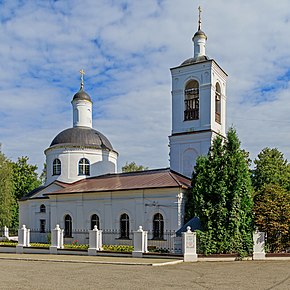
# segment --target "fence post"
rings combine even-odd
[[[27,229],[26,240],[26,247],[30,247],[30,229]]]
[[[9,239],[9,231],[8,227],[4,226],[3,236],[8,239]]]
[[[98,237],[97,242],[98,240],[97,247],[100,252],[101,250],[102,252],[102,230],[98,230]]]
[[[196,253],[196,233],[191,231],[191,227],[189,225],[187,228],[187,231],[182,233],[182,250],[184,257],[184,262],[197,262],[197,259],[198,257]]]
[[[146,254],[148,251],[148,231],[143,231],[143,236],[144,242],[143,246],[143,250]]]
[[[57,224],[55,228],[51,230],[51,239],[50,254],[57,254],[57,249],[63,248],[63,230],[61,229],[60,228],[58,224]]]
[[[60,246],[59,244],[61,250],[62,249],[64,248],[64,229],[60,229]]]
[[[30,229],[27,229],[25,225],[23,225],[21,229],[18,230],[18,243],[16,247],[16,253],[23,253],[23,247],[29,247],[30,245]]]
[[[89,242],[88,255],[91,256],[97,255],[97,251],[103,250],[102,249],[102,230],[99,230],[96,225],[95,225],[93,230],[89,230]]]
[[[140,225],[138,230],[133,232],[133,237],[134,251],[132,252],[132,256],[135,257],[142,257],[144,252],[147,252],[147,231],[143,231],[142,226],[141,227]]]
[[[253,260],[263,260],[266,258],[265,249],[265,232],[259,232],[257,229],[253,234],[253,240],[254,244],[253,247]]]

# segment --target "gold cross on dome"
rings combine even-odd
[[[201,28],[201,15],[202,9],[201,11],[201,6],[198,7],[199,15],[198,26],[198,30],[202,29]]]
[[[85,73],[83,69],[82,68],[79,72],[81,76],[80,79],[81,77],[81,88],[85,87],[84,86],[84,77]]]

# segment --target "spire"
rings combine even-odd
[[[84,87],[84,77],[85,73],[83,69],[82,69],[78,72],[80,72],[81,85],[80,89],[83,89]]]
[[[197,58],[202,56],[206,56],[205,51],[206,42],[207,38],[206,34],[201,30],[201,13],[202,11],[200,5],[198,8],[199,13],[198,18],[198,30],[194,35],[192,39],[194,43],[194,58]]]
[[[201,6],[198,7],[199,13],[198,27],[198,30],[201,30],[201,15],[202,9],[201,11]]]
[[[73,96],[73,100],[71,101],[78,100],[86,100],[92,102],[91,98],[84,90],[84,77],[85,73],[83,69],[82,69],[79,71],[80,75],[80,80],[81,82],[79,91]]]

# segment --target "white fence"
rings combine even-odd
[[[52,234],[47,232],[45,233],[28,229],[23,225],[18,231],[18,244],[15,251],[19,253],[30,251],[25,248],[29,247],[31,242],[51,242],[51,247],[55,247],[51,253],[56,253],[64,247],[63,244],[66,243],[85,244],[90,246],[89,247],[91,254],[96,254],[96,252],[102,250],[102,245],[123,245],[134,246],[133,252],[144,253],[148,250],[151,252],[182,254],[184,255],[184,260],[192,261],[197,260],[196,247],[196,235],[189,230],[180,237],[176,237],[175,232],[165,232],[161,239],[154,239],[154,234],[151,232],[143,231],[143,229],[131,232],[126,237],[122,236],[120,232],[112,230],[100,230],[96,229],[92,230],[73,231],[70,237],[65,237],[63,230],[56,226],[56,228],[52,230]],[[263,260],[267,258],[265,251],[265,233],[256,231],[253,235],[253,260]],[[4,228],[1,232],[2,239],[10,239],[8,228]],[[58,232],[57,239],[56,237],[54,231]],[[140,231],[145,233],[140,236]]]

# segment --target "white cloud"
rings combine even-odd
[[[135,161],[151,168],[168,166],[168,137],[171,126],[170,67],[174,67],[193,55],[191,38],[197,28],[197,5],[202,5],[202,28],[208,36],[207,54],[218,62],[228,73],[228,125],[235,124],[243,146],[251,152],[252,159],[265,146],[278,147],[290,159],[289,111],[290,47],[289,31],[290,21],[290,4],[288,0],[273,1],[269,0],[242,1],[238,0],[195,1],[185,0],[108,1],[104,0],[68,1],[7,1],[0,4],[0,15],[2,23],[0,27],[0,89],[1,93],[0,112],[1,123],[0,140],[4,153],[14,159],[22,155],[28,155],[33,163],[37,163],[41,168],[44,161],[43,152],[49,145],[54,136],[71,125],[71,98],[79,87],[78,69],[85,68],[85,88],[94,100],[94,127],[106,135],[120,154],[120,167],[127,161]]]

